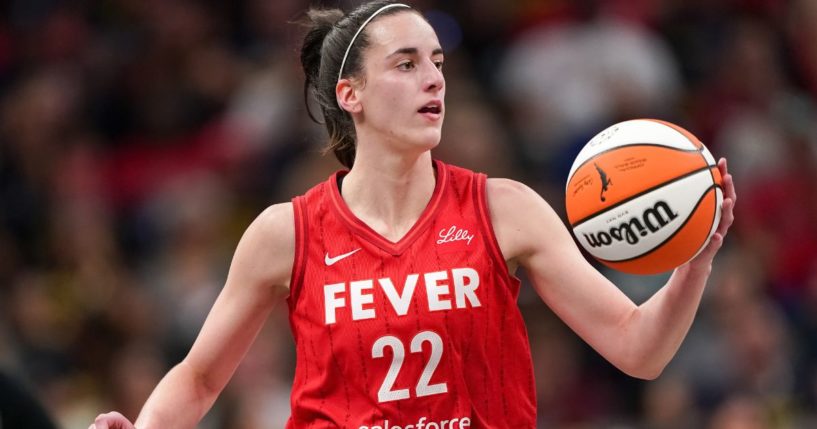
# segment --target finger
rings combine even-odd
[[[728,166],[726,158],[721,158],[718,162],[718,167],[721,173],[722,181],[723,198],[721,218],[717,232],[721,233],[722,236],[725,236],[734,219],[734,208],[737,197],[732,174],[728,174]]]
[[[712,261],[719,250],[722,246],[724,236],[719,232],[715,232],[712,236],[707,246],[701,254],[704,260]]]
[[[734,200],[736,199],[736,192],[734,184],[733,176],[731,174],[727,174],[722,176],[722,186],[724,193],[724,198],[730,198]]]
[[[718,160],[717,165],[720,172],[722,176],[729,174],[728,167],[728,163],[727,158],[723,157]]]
[[[93,424],[93,429],[110,429],[110,427],[107,421],[108,420],[107,418],[110,413],[106,413],[108,414],[102,414],[98,415]]]
[[[720,234],[725,236],[728,230],[732,224],[734,220],[734,201],[728,198],[723,201],[721,218],[717,230]]]
[[[736,199],[736,195],[734,185],[733,177],[728,171],[728,164],[726,158],[721,158],[718,162],[718,167],[721,174],[723,185],[724,194],[725,198],[731,198],[734,202]]]

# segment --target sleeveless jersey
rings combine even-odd
[[[291,397],[291,415],[286,428],[415,429],[506,428],[535,428],[536,406],[532,365],[527,333],[517,303],[520,281],[509,274],[491,225],[486,199],[486,176],[434,160],[437,178],[432,198],[411,230],[395,244],[362,223],[346,206],[339,191],[338,180],[345,172],[339,172],[293,201],[296,230],[296,252],[289,299],[290,323],[296,346],[296,368]]]

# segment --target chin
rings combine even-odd
[[[428,130],[417,137],[416,141],[418,145],[422,147],[426,150],[430,150],[438,146],[441,140],[441,130],[437,129],[435,130]]]
[[[440,140],[439,136],[438,138],[430,139],[426,139],[418,142],[417,145],[422,148],[423,151],[429,151],[435,148],[439,145],[440,141]]]
[[[425,127],[423,128],[405,129],[392,135],[395,137],[394,143],[399,144],[399,150],[406,150],[410,152],[420,152],[429,151],[438,146],[441,140],[441,129],[436,127]]]

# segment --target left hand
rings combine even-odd
[[[722,179],[724,200],[723,198],[721,217],[718,227],[712,236],[706,247],[694,258],[687,264],[690,269],[698,267],[705,268],[709,268],[715,255],[722,246],[724,238],[733,222],[734,218],[734,208],[737,197],[732,177],[728,172],[726,158],[721,158],[718,162],[718,166]]]

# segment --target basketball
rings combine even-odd
[[[598,261],[614,269],[631,274],[656,274],[671,270],[689,261],[705,247],[718,225],[723,197],[721,176],[715,159],[703,144],[690,132],[675,124],[653,119],[637,119],[616,123],[593,137],[578,154],[569,172],[566,188],[566,213],[571,228],[580,245]]]

